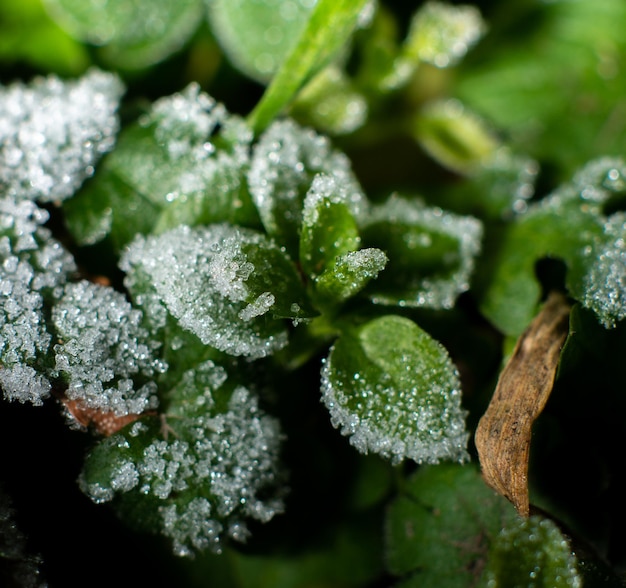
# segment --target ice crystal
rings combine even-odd
[[[87,177],[93,174],[95,165],[99,158],[113,147],[118,127],[116,111],[123,89],[120,80],[112,74],[92,70],[79,80],[65,82],[54,76],[36,79],[29,85],[18,83],[0,88],[0,185],[8,195],[18,199],[32,199],[46,202],[65,199],[73,195]]]
[[[110,411],[118,416],[141,413],[148,409],[156,407],[156,383],[149,378],[163,371],[166,366],[156,359],[154,344],[148,342],[148,332],[141,327],[142,311],[133,308],[123,295],[109,287],[101,286],[85,281],[67,285],[64,295],[52,310],[52,321],[57,331],[60,342],[54,346],[55,360],[55,374],[67,380],[67,398],[80,399],[87,407]]]
[[[99,478],[97,482],[84,472],[80,480],[83,490],[96,502],[111,501],[116,493],[136,492],[154,497],[160,523],[160,531],[172,540],[175,554],[189,555],[202,550],[220,551],[223,539],[245,540],[247,533],[245,520],[250,518],[265,522],[284,509],[280,493],[267,494],[281,479],[278,467],[278,454],[281,436],[277,421],[262,412],[254,395],[243,386],[235,386],[226,401],[217,408],[215,395],[224,396],[224,370],[209,361],[199,367],[200,375],[191,369],[183,377],[166,417],[168,435],[164,438],[140,423],[103,441],[97,450],[115,456],[106,459],[111,465],[105,479]]]
[[[0,310],[0,384],[7,399],[40,404],[50,391],[50,383],[43,374],[41,363],[49,349],[51,337],[47,329],[44,310],[44,301],[57,298],[68,275],[76,269],[72,258],[42,225],[48,218],[48,213],[27,200],[16,202],[10,197],[0,198]]]
[[[262,221],[268,233],[278,236],[290,246],[296,241],[302,222],[302,213],[305,197],[316,174],[323,173],[334,177],[345,193],[344,200],[357,218],[361,213],[366,201],[351,168],[349,160],[344,154],[334,150],[326,137],[316,134],[313,130],[299,127],[292,120],[281,120],[272,124],[261,137],[254,149],[248,179],[251,194],[259,212]]]
[[[267,315],[273,303],[271,292],[253,293],[246,282],[257,269],[246,251],[247,247],[278,250],[265,236],[253,230],[222,224],[193,229],[183,225],[159,236],[139,237],[129,246],[122,259],[121,266],[128,274],[126,284],[132,292],[147,275],[155,291],[146,298],[154,306],[158,298],[183,328],[197,335],[202,342],[233,355],[244,355],[252,357],[263,357],[284,346],[288,340],[284,326]]]

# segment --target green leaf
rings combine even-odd
[[[235,66],[249,76],[266,83],[273,76],[296,43],[307,24],[316,2],[308,0],[262,0],[205,0],[212,29],[221,47]]]
[[[270,123],[286,106],[305,83],[334,57],[341,46],[345,44],[353,30],[357,26],[360,14],[369,0],[318,0],[303,31],[294,47],[284,60],[262,98],[248,118],[251,126],[257,133],[267,127]]]
[[[460,173],[467,173],[478,167],[483,162],[493,157],[499,143],[480,118],[465,109],[462,104],[454,100],[448,100],[443,102],[435,102],[427,105],[415,118],[413,130],[415,137],[422,146],[434,159],[447,168]]]
[[[302,227],[300,235],[300,252],[299,257],[302,268],[313,279],[319,275],[339,256],[357,249],[360,243],[360,239],[356,221],[351,211],[346,188],[333,176],[318,174],[314,179],[306,195],[302,217]]]
[[[436,466],[424,466],[408,479],[402,493],[391,503],[386,520],[386,553],[389,571],[404,578],[397,586],[404,588],[415,588],[423,586],[438,586],[448,588],[465,588],[484,584],[479,583],[491,544],[504,525],[515,520],[517,516],[512,506],[503,498],[486,486],[474,465],[441,464]]]
[[[191,84],[182,92],[156,101],[149,112],[120,134],[117,148],[103,162],[96,175],[75,198],[68,202],[65,210],[69,229],[80,244],[93,244],[108,235],[118,251],[138,233],[162,232],[181,224],[194,225],[225,221],[246,225],[258,225],[258,218],[247,189],[244,175],[249,164],[249,147],[251,132],[241,120],[229,114],[196,84]]]
[[[468,289],[476,257],[481,248],[482,226],[477,219],[467,216],[461,216],[435,208],[429,208],[420,201],[393,196],[385,203],[374,208],[368,216],[361,231],[364,245],[383,250],[390,259],[385,271],[367,291],[374,303],[411,307],[451,308],[459,294]]]
[[[165,326],[168,313],[178,320],[181,327],[193,333],[205,344],[232,355],[263,357],[283,347],[287,342],[286,325],[274,315],[299,319],[309,317],[309,305],[293,264],[277,246],[264,235],[249,229],[220,224],[194,229],[182,226],[161,235],[145,238],[139,237],[125,250],[120,266],[127,273],[126,284],[132,294],[141,296],[137,303],[149,305],[148,315]],[[146,293],[146,283],[150,284],[150,290]]]
[[[577,570],[576,558],[567,540],[551,520],[532,515],[529,519],[519,519],[503,529],[495,540],[491,549],[486,569],[486,578],[489,586],[515,586],[522,585],[534,588],[582,588],[582,580]]]
[[[0,3],[0,60],[10,63],[22,60],[38,68],[61,75],[77,75],[85,71],[89,64],[89,57],[84,47],[69,36],[52,21],[39,0],[20,0]]]
[[[166,0],[139,0],[132,2],[124,0],[111,0],[103,3],[98,0],[44,0],[49,12],[62,28],[77,39],[98,46],[104,46],[101,53],[108,62],[118,67],[129,69],[139,69],[149,66],[162,60],[181,48],[194,32],[202,15],[202,0],[180,0],[173,2]]]
[[[256,398],[248,389],[229,380],[224,370],[211,362],[207,362],[184,374],[178,387],[171,391],[170,407],[163,419],[148,417],[129,425],[118,433],[98,443],[87,456],[79,481],[82,490],[95,502],[113,501],[128,522],[166,536],[172,541],[174,554],[189,555],[202,550],[220,551],[224,540],[244,541],[248,535],[246,519],[252,518],[265,523],[282,510],[278,454],[281,437],[277,421],[261,411]]]
[[[456,65],[465,55],[469,49],[479,41],[486,31],[486,25],[476,7],[468,5],[453,5],[442,2],[430,1],[421,6],[414,14],[409,25],[409,31],[398,56],[395,60],[392,71],[387,77],[384,84],[387,88],[397,88],[407,83],[409,79],[421,62],[428,63],[440,68]]]
[[[363,453],[373,452],[397,462],[409,457],[419,463],[436,463],[443,459],[462,461],[467,458],[466,447],[468,435],[465,430],[465,413],[461,407],[460,384],[457,370],[443,347],[413,322],[403,317],[390,315],[376,319],[342,334],[333,346],[322,370],[322,399],[329,411],[333,425],[350,438],[350,443]]]
[[[386,254],[379,249],[372,248],[349,252],[336,258],[335,262],[322,273],[315,281],[315,293],[321,300],[326,302],[341,303],[353,296],[363,289],[371,280],[376,278],[386,265],[388,261]]]
[[[249,172],[247,177],[251,195],[266,231],[285,247],[294,259],[298,258],[299,245],[303,219],[303,210],[306,196],[309,191],[313,194],[310,198],[315,200],[320,190],[325,196],[343,201],[353,216],[358,217],[365,205],[365,197],[351,169],[350,162],[345,155],[332,147],[328,139],[310,129],[300,127],[288,119],[273,123],[263,134],[254,148]],[[316,272],[313,259],[307,260],[307,255],[319,255],[311,251],[312,244],[305,243],[312,237],[304,235],[305,248],[303,261]],[[312,185],[315,175],[322,173],[334,179],[318,179],[316,186]],[[347,226],[349,219],[343,219],[347,231],[352,232]],[[355,237],[345,237],[349,240]]]
[[[621,217],[618,213],[611,221],[602,214],[602,208],[623,197],[625,190],[626,164],[619,158],[602,158],[591,162],[578,172],[570,183],[564,185],[543,200],[529,207],[527,212],[506,228],[498,244],[489,250],[497,250],[497,256],[492,261],[489,283],[481,303],[481,310],[498,328],[508,335],[519,336],[534,315],[541,291],[535,272],[535,262],[545,257],[559,258],[565,262],[568,269],[566,281],[570,294],[594,310],[605,324],[611,326],[624,315],[624,303],[619,293],[623,261],[621,255]]]

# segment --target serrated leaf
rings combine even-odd
[[[256,0],[206,0],[209,21],[213,31],[225,53],[235,66],[246,74],[262,82],[267,82],[278,69],[297,41],[306,26],[311,13],[315,6],[315,2],[308,0],[264,0],[260,2]]]
[[[390,315],[376,319],[342,334],[333,346],[322,370],[322,400],[330,412],[332,424],[350,438],[350,443],[363,453],[373,452],[397,462],[408,457],[419,463],[436,463],[443,459],[462,461],[467,458],[466,447],[468,435],[465,430],[465,412],[461,407],[460,384],[457,370],[443,347],[409,319]]]
[[[384,204],[373,208],[363,225],[361,233],[364,245],[378,248],[385,252],[390,260],[384,272],[367,291],[374,303],[414,307],[443,308],[452,307],[458,295],[469,288],[469,280],[474,267],[475,259],[481,248],[482,226],[478,220],[469,216],[462,216],[425,206],[421,201],[406,199],[394,196]]]
[[[347,40],[358,23],[359,15],[370,0],[318,0],[302,33],[277,72],[262,98],[250,115],[248,119],[253,129],[257,132],[264,130],[285,107],[310,77],[327,64]]]
[[[357,249],[360,243],[360,239],[356,221],[351,211],[346,187],[333,176],[318,174],[314,179],[306,195],[302,217],[302,227],[300,235],[300,250],[299,259],[303,269],[310,277],[315,278],[319,275],[339,256]]]
[[[244,176],[249,162],[250,131],[241,120],[229,114],[196,84],[191,84],[183,91],[156,101],[148,113],[122,132],[116,149],[104,162],[95,178],[65,208],[68,226],[80,244],[92,244],[109,235],[118,251],[137,233],[163,232],[180,224],[205,224],[224,221],[252,225],[258,224],[258,218],[248,194]]]
[[[182,47],[195,31],[201,18],[202,10],[201,0],[180,0],[176,2],[147,0],[137,0],[131,3],[124,0],[112,0],[103,3],[97,0],[45,0],[45,4],[50,14],[69,34],[82,41],[98,46],[104,46],[101,54],[110,63],[119,67],[130,69],[137,69],[146,67],[162,60]]]
[[[396,585],[406,588],[417,588],[423,586],[439,586],[449,588],[465,588],[478,585],[494,538],[505,524],[516,520],[515,510],[504,500],[484,484],[476,467],[472,465],[441,464],[436,466],[423,466],[407,481],[402,494],[391,503],[386,520],[386,550],[388,570],[404,579]]]
[[[315,192],[323,189],[324,193],[336,192],[335,199],[340,198],[348,207],[353,216],[357,217],[364,207],[365,197],[351,169],[350,161],[345,155],[332,147],[328,139],[287,119],[273,123],[255,145],[247,178],[251,194],[266,231],[284,245],[294,258],[298,257],[299,243],[304,203],[307,192],[311,189]],[[332,175],[332,180],[319,180],[316,189],[311,186],[316,174]],[[336,187],[329,186],[333,181]]]
[[[144,301],[153,308],[147,312],[164,323],[168,313],[176,318],[181,327],[195,334],[205,344],[230,354],[262,358],[287,344],[287,331],[284,323],[274,317],[274,313],[292,318],[306,318],[309,307],[302,286],[292,263],[278,247],[264,235],[250,229],[222,224],[193,229],[183,226],[158,236],[137,238],[125,251],[120,265],[127,273],[126,283],[132,294],[136,283]],[[151,291],[146,292],[146,282],[151,284]]]
[[[504,528],[495,540],[490,552],[486,570],[486,579],[489,586],[514,586],[523,585],[532,588],[580,588],[583,584],[577,569],[577,562],[568,541],[551,520],[535,516],[525,519],[518,519]]]

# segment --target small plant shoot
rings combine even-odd
[[[144,586],[247,588],[618,588],[626,586],[626,481],[623,449],[626,439],[626,120],[624,97],[626,4],[621,0],[474,2],[374,0],[3,0],[0,4],[0,586],[10,588]]]

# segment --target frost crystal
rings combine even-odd
[[[265,522],[283,510],[283,502],[278,492],[267,492],[281,480],[278,468],[278,456],[281,437],[278,422],[261,411],[255,396],[242,386],[235,386],[230,393],[222,387],[225,381],[223,369],[209,361],[198,368],[185,373],[180,385],[172,393],[179,398],[173,400],[165,427],[168,433],[165,438],[154,426],[151,433],[146,427],[117,434],[104,440],[96,450],[106,452],[111,468],[103,481],[100,470],[96,472],[97,482],[84,472],[80,479],[81,487],[96,502],[110,501],[118,493],[134,491],[155,498],[162,533],[172,539],[175,553],[179,555],[188,555],[206,549],[219,552],[224,536],[241,541],[247,537],[245,519],[250,518]],[[221,399],[217,410],[217,396]]]
[[[254,149],[248,177],[250,191],[267,232],[273,235],[280,235],[290,243],[296,240],[302,221],[302,212],[305,196],[315,175],[321,173],[333,176],[338,185],[342,187],[345,193],[344,199],[357,219],[366,203],[361,189],[351,170],[350,163],[346,156],[332,148],[328,139],[311,130],[298,127],[291,119],[274,122],[261,137]]]
[[[246,248],[275,247],[265,236],[249,229],[221,224],[194,229],[182,226],[158,236],[139,237],[129,246],[122,259],[121,266],[128,274],[126,282],[131,292],[141,279],[136,275],[147,275],[158,297],[183,328],[195,334],[204,343],[233,355],[243,355],[257,358],[263,357],[284,346],[288,340],[284,325],[266,316],[274,301],[270,291],[255,295],[246,283],[255,270],[255,266],[249,259]],[[154,296],[148,298],[154,305]]]
[[[593,246],[587,247],[583,252],[583,258],[590,267],[584,279],[584,295],[581,301],[584,306],[593,310],[606,328],[615,328],[616,322],[626,318],[626,213],[616,213],[609,218],[604,227],[604,237],[596,241]]]
[[[7,399],[38,404],[49,394],[50,383],[42,374],[41,363],[49,349],[51,337],[47,331],[44,310],[44,301],[53,300],[60,295],[61,288],[70,273],[76,269],[72,258],[42,225],[48,219],[48,213],[27,200],[16,202],[10,197],[0,198],[0,297],[0,384]]]
[[[142,312],[132,308],[123,295],[111,288],[83,281],[75,284],[67,284],[64,295],[52,311],[52,320],[61,342],[54,346],[55,358],[55,374],[67,380],[68,384],[66,394],[69,399],[80,399],[88,407],[112,412],[116,415],[138,414],[157,406],[156,383],[147,379],[165,370],[165,366],[154,358],[155,347],[148,343],[148,332],[140,326],[142,318]]]
[[[8,195],[18,199],[29,199],[47,202],[64,199],[73,195],[87,177],[92,176],[97,160],[112,148],[118,128],[118,121],[115,113],[123,90],[120,80],[111,74],[93,70],[80,80],[65,82],[53,76],[35,79],[30,86],[19,83],[0,88],[0,185]]]

